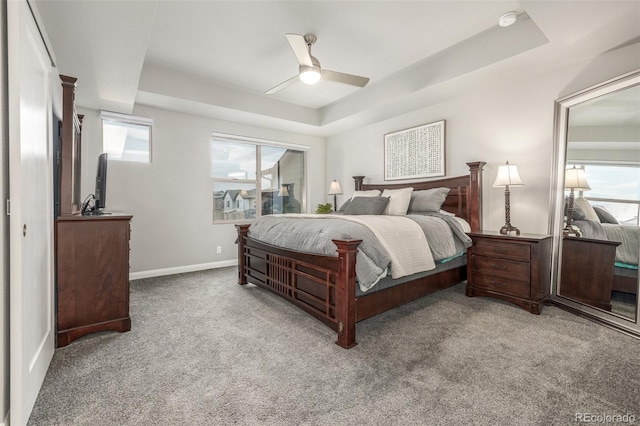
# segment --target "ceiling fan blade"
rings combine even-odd
[[[322,79],[343,83],[356,86],[363,87],[369,82],[369,78],[355,75],[349,74],[328,70],[323,69],[321,72],[322,74]]]
[[[310,54],[308,50],[306,40],[305,42],[304,36],[297,34],[287,33],[286,36],[289,43],[299,63],[306,66],[313,67],[313,65]]]
[[[270,95],[275,93],[299,81],[299,76],[297,75],[293,77],[266,91],[265,94]]]

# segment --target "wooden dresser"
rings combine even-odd
[[[621,243],[616,241],[598,240],[585,238],[565,237],[562,244],[562,250],[561,271],[558,292],[560,296],[569,298],[604,310],[611,311],[611,299],[614,276],[614,266],[616,249]]]
[[[77,215],[61,216],[56,219],[57,309],[57,347],[66,346],[74,340],[89,333],[108,330],[124,332],[131,329],[131,322],[129,314],[129,245],[131,216],[122,214],[108,214],[96,216],[87,216]]]
[[[503,235],[497,232],[484,231],[468,233],[473,241],[472,247],[468,250],[467,277],[466,295],[470,297],[477,296],[484,296],[498,298],[515,304],[534,314],[540,314],[544,302],[549,298],[550,292],[551,262],[551,251],[552,239],[550,235],[527,234],[515,235]]]

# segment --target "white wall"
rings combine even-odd
[[[107,186],[107,210],[128,212],[133,215],[131,241],[131,270],[132,278],[235,264],[237,256],[235,227],[231,224],[212,225],[212,193],[210,161],[210,141],[212,132],[226,133],[310,146],[308,161],[308,208],[313,211],[318,203],[325,202],[326,183],[325,174],[325,141],[321,138],[295,134],[167,111],[138,105],[132,114],[153,119],[152,163],[147,165],[109,160]],[[83,197],[94,192],[97,156],[101,151],[101,139],[99,111],[79,108],[79,113],[84,115],[82,145],[83,176],[82,185]],[[222,254],[216,254],[216,246],[222,246]],[[80,81],[77,91],[83,90]]]
[[[0,389],[0,423],[4,423],[9,411],[9,379],[10,375],[9,364],[9,289],[10,285],[9,274],[9,223],[4,206],[0,210],[0,307],[0,344],[2,348],[0,355],[0,381],[2,385]],[[0,201],[6,199],[9,193],[8,184],[9,163],[8,158],[8,125],[7,116],[8,108],[7,65],[6,60],[7,50],[6,46],[7,3],[3,1],[0,5],[0,50],[0,128],[1,135],[0,154]]]
[[[483,229],[498,230],[504,223],[504,188],[492,188],[498,166],[507,161],[517,166],[525,187],[511,188],[511,223],[525,233],[547,233],[549,228],[550,185],[554,147],[553,135],[554,115],[554,101],[580,90],[640,67],[640,59],[637,54],[640,45],[636,44],[603,56],[559,69],[550,70],[528,79],[512,81],[499,87],[481,87],[465,95],[438,103],[410,113],[332,137],[327,140],[327,159],[337,159],[327,163],[327,178],[347,182],[355,175],[366,175],[365,182],[383,182],[383,136],[387,133],[444,119],[446,120],[446,170],[449,177],[468,173],[466,162],[485,161],[483,193]],[[353,192],[351,185],[342,185],[346,193],[337,200],[339,204]]]

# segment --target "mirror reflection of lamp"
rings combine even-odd
[[[516,231],[516,235],[520,235],[520,230],[516,227],[512,226],[510,222],[510,193],[509,186],[524,186],[520,178],[516,165],[509,164],[507,160],[506,164],[499,167],[495,182],[494,182],[493,187],[505,187],[505,225],[500,229],[500,233],[505,235],[512,231]]]
[[[285,208],[286,205],[285,198],[289,196],[288,186],[286,185],[281,185],[280,189],[278,192],[278,196],[282,198],[282,214],[286,213]]]
[[[583,168],[577,168],[574,166],[570,169],[565,170],[565,183],[564,187],[570,191],[567,207],[566,222],[563,231],[563,236],[579,236],[576,230],[574,230],[572,226],[574,203],[574,191],[586,191],[591,189],[587,181],[585,172]]]
[[[337,209],[337,195],[343,194],[340,183],[336,180],[333,180],[330,185],[328,195],[333,195],[334,197],[334,211],[338,210]]]

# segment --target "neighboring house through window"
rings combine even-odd
[[[245,221],[264,215],[283,213],[299,213],[305,211],[306,194],[305,169],[306,154],[308,147],[258,139],[218,134],[213,134],[211,149],[211,172],[213,188],[213,223]]]

